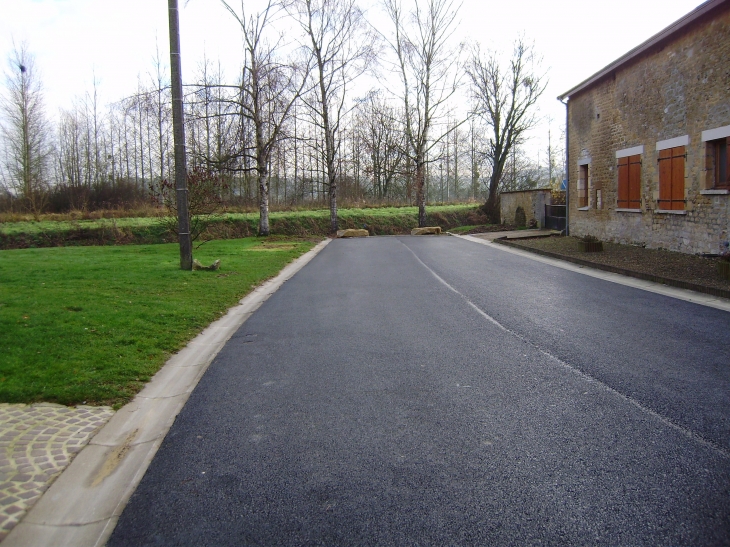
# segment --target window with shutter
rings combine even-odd
[[[627,209],[640,209],[641,205],[641,155],[626,156],[618,159],[618,194],[617,207]]]
[[[712,140],[707,142],[707,148],[706,167],[711,188],[722,189],[726,189],[730,188],[730,154],[728,149],[730,148],[730,138],[721,138],[723,139]]]
[[[578,196],[579,200],[578,207],[581,208],[588,207],[588,164],[584,165],[580,165],[579,168],[580,169],[578,183]]]
[[[685,149],[685,146],[680,146],[659,151],[659,197],[658,204],[660,210],[684,210]]]
[[[629,158],[629,189],[628,193],[629,199],[629,203],[628,208],[633,209],[641,209],[641,168],[642,164],[640,155],[635,155],[630,157]]]

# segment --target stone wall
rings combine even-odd
[[[511,224],[515,224],[515,216],[518,207],[522,207],[525,213],[528,225],[532,219],[536,220],[538,227],[544,227],[545,223],[545,205],[551,203],[551,189],[536,189],[532,190],[504,192],[500,193],[500,202],[502,223]]]
[[[570,199],[569,222],[571,236],[594,235],[602,239],[690,253],[717,253],[724,250],[730,231],[730,194],[726,191],[708,189],[705,144],[702,140],[702,132],[730,125],[730,2],[674,35],[669,42],[660,44],[619,68],[591,86],[569,97],[569,161]],[[671,213],[659,212],[658,142],[671,139],[681,141],[687,137],[685,168],[685,211]],[[637,211],[617,210],[618,177],[616,152],[628,149],[633,153],[641,151],[641,208]],[[588,207],[579,209],[578,188],[580,165],[588,165]]]

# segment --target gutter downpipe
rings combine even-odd
[[[562,97],[558,97],[558,100],[565,105],[566,109],[565,134],[566,143],[565,144],[565,167],[566,189],[566,220],[565,235],[570,236],[569,225],[569,191],[570,185],[569,168],[570,164],[569,159],[569,126],[568,105],[569,97],[566,101],[562,101]]]

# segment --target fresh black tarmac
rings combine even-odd
[[[335,241],[261,306],[219,353],[178,417],[120,519],[108,545],[720,545],[730,543],[730,357],[728,313],[578,274],[485,246],[445,237],[387,237]]]

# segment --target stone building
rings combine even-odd
[[[692,253],[718,253],[727,250],[730,226],[730,0],[710,0],[561,96],[560,100],[567,103],[567,140],[569,181],[568,204],[569,235],[593,235],[605,240]]]

